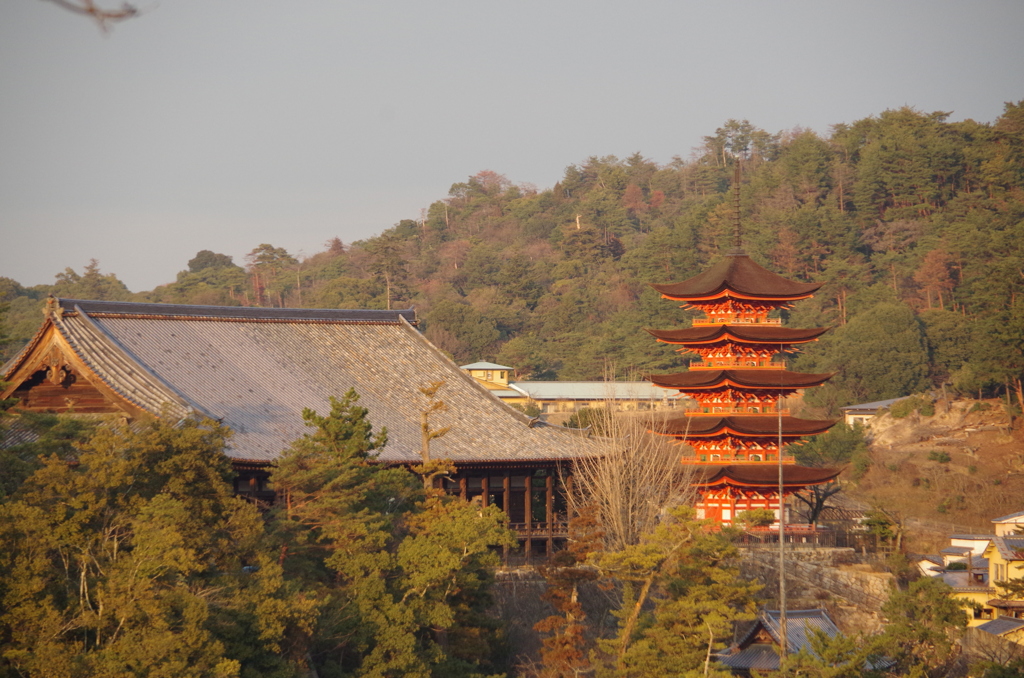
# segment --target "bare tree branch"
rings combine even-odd
[[[96,21],[100,29],[105,32],[109,30],[109,24],[129,19],[141,14],[138,8],[133,5],[125,3],[118,8],[101,8],[92,0],[47,0],[68,11],[88,17]]]

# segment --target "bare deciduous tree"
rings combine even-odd
[[[692,468],[680,464],[681,448],[666,438],[649,432],[662,415],[656,412],[616,413],[612,402],[607,402],[604,407],[596,410],[596,429],[602,433],[587,440],[587,449],[582,451],[574,462],[573,489],[568,498],[571,507],[576,513],[586,504],[595,505],[599,524],[605,533],[605,548],[613,552],[640,541],[640,536],[653,530],[666,509],[683,504],[692,504],[695,492],[691,486]]]

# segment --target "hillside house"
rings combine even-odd
[[[669,410],[692,406],[690,399],[682,399],[648,382],[590,381],[509,381],[514,368],[487,362],[478,362],[461,366],[461,369],[506,403],[520,407],[534,406],[539,410],[541,419],[552,423],[563,424],[575,413],[584,408],[603,408],[611,406],[617,411]]]
[[[998,536],[1013,536],[1015,533],[1024,532],[1024,511],[1020,511],[999,517],[992,520],[994,528],[994,534]]]
[[[860,424],[866,426],[880,411],[888,408],[898,401],[906,399],[908,396],[903,397],[846,406],[839,408],[847,425],[852,427],[856,424]]]

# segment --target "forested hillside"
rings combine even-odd
[[[180,303],[279,306],[392,308],[415,306],[428,338],[461,362],[491,360],[515,367],[518,379],[596,379],[679,366],[679,356],[644,332],[643,327],[678,327],[688,315],[652,291],[646,283],[677,281],[696,274],[732,247],[734,162],[741,158],[741,213],[747,251],[761,264],[792,279],[825,282],[819,294],[790,311],[790,324],[836,328],[795,360],[798,369],[841,373],[811,397],[828,408],[942,387],[966,394],[1013,394],[1020,400],[1024,358],[1024,101],[1009,105],[994,123],[948,122],[946,112],[924,113],[906,108],[834,127],[828,137],[799,129],[773,135],[742,121],[729,120],[690,158],[659,165],[640,156],[591,158],[567,168],[561,181],[546,189],[514,184],[501,174],[486,170],[452,186],[448,196],[375,237],[355,243],[328,242],[324,251],[302,260],[271,244],[259,244],[242,263],[209,251],[199,252],[173,283],[136,295],[94,262],[81,273],[68,269],[52,285],[26,289],[10,279],[0,279],[0,298],[8,304],[6,356],[11,356],[36,328],[44,295]]]

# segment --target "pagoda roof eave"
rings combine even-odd
[[[789,280],[760,266],[744,253],[734,253],[724,257],[709,269],[682,282],[650,286],[667,298],[684,301],[709,300],[720,297],[733,296],[754,300],[767,300],[790,301],[809,297],[821,287],[822,283],[801,283]]]
[[[836,373],[818,374],[809,374],[773,369],[733,369],[710,370],[703,369],[666,375],[651,375],[647,378],[655,385],[664,388],[685,391],[702,390],[732,386],[751,389],[801,389],[820,385],[832,377]]]
[[[729,434],[739,437],[763,437],[768,435],[777,436],[779,431],[780,417],[773,415],[704,416],[699,415],[679,417],[665,421],[651,431],[656,434],[694,439],[719,436]],[[813,420],[781,416],[782,436],[788,438],[797,438],[824,433],[837,423],[837,420]]]
[[[672,344],[708,344],[726,341],[738,343],[765,344],[783,344],[802,343],[815,340],[831,328],[820,328],[798,329],[766,325],[737,325],[724,324],[702,326],[673,330],[665,330],[645,329],[660,342]]]
[[[722,486],[769,488],[777,487],[779,482],[779,466],[772,464],[748,464],[742,465],[708,466],[700,468],[699,475],[693,479],[693,485],[706,488]],[[834,479],[842,472],[842,468],[817,468],[794,465],[782,465],[783,487],[791,490],[808,486],[822,484]]]

